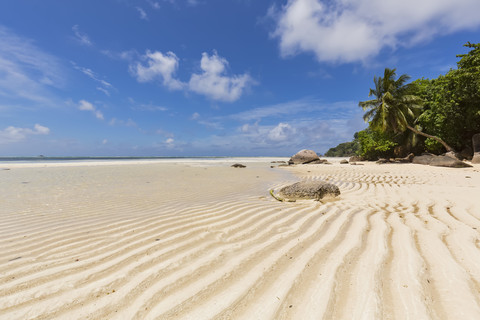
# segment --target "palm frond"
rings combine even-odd
[[[397,78],[396,73],[396,69],[385,68],[383,77],[374,76],[374,82],[375,88],[371,88],[369,92],[369,96],[373,96],[377,98],[375,99],[359,102],[359,106],[365,111],[367,111],[364,115],[364,121],[370,121],[371,127],[385,131],[401,132],[405,130],[407,125],[415,120],[416,116],[423,110],[423,99],[411,94],[412,91],[406,82],[411,78],[404,73]]]

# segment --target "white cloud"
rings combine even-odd
[[[276,29],[272,35],[280,39],[280,49],[282,56],[289,56],[304,52],[313,52],[319,61],[338,62],[349,62],[364,61],[376,55],[385,47],[410,46],[430,39],[434,36],[448,34],[461,30],[478,28],[480,24],[478,16],[480,9],[480,0],[411,0],[395,1],[373,0],[344,0],[332,1],[308,0],[291,0],[278,12],[271,8],[269,12],[277,21]]]
[[[332,103],[325,103],[317,99],[306,98],[272,105],[263,106],[233,114],[226,116],[227,118],[244,122],[254,120],[260,120],[266,118],[280,118],[294,115],[299,113],[306,114],[316,112],[320,114],[315,117],[324,116],[333,114],[339,117],[350,117],[352,113],[359,113],[358,102],[350,101],[343,101]]]
[[[249,123],[244,124],[240,127],[240,131],[243,133],[258,133],[259,129],[259,122],[257,121],[256,123],[252,125],[253,124],[247,124]]]
[[[35,124],[34,127],[34,134],[39,134],[46,135],[50,133],[50,129],[47,127],[42,126],[38,124]]]
[[[341,142],[351,141],[355,132],[364,129],[366,125],[361,117],[363,113],[356,102],[350,101],[331,103],[326,104],[315,98],[305,98],[294,101],[265,106],[225,116],[216,116],[205,120],[219,124],[217,130],[221,130],[224,123],[238,122],[237,130],[225,130],[220,133],[196,139],[192,143],[190,150],[199,150],[198,154],[215,154],[216,150],[237,155],[290,155],[302,149],[309,148],[322,153]]]
[[[46,127],[39,124],[35,124],[33,129],[27,128],[23,128],[11,126],[8,127],[3,130],[0,130],[0,144],[4,144],[18,142],[24,140],[29,136],[34,135],[48,135],[50,132],[50,128]]]
[[[89,102],[84,100],[81,100],[79,103],[79,110],[86,111],[95,111],[95,107]]]
[[[150,82],[158,79],[162,81],[162,84],[171,90],[189,90],[196,93],[204,95],[213,100],[231,102],[238,100],[246,88],[250,85],[255,84],[255,81],[247,74],[229,76],[225,75],[228,64],[228,61],[224,58],[219,56],[216,52],[211,56],[204,52],[200,62],[201,74],[192,74],[188,83],[185,83],[174,77],[179,67],[179,59],[174,53],[170,51],[165,54],[159,51],[152,52],[147,50],[145,55],[141,57],[142,62],[135,62],[129,65],[129,69],[132,75],[140,82]]]
[[[117,60],[133,61],[135,58],[139,56],[138,52],[135,50],[130,50],[119,52],[112,51],[108,50],[100,50],[101,53],[106,56],[112,59]]]
[[[74,25],[72,28],[73,32],[74,32],[75,38],[80,44],[87,46],[92,46],[93,44],[88,35],[80,31],[78,25]]]
[[[228,62],[225,58],[221,57],[216,52],[211,56],[203,52],[200,67],[202,70],[202,74],[192,74],[189,83],[189,89],[194,92],[204,95],[214,100],[230,102],[238,100],[247,86],[254,83],[253,79],[248,74],[236,75],[229,77],[224,75]]]
[[[18,36],[9,29],[0,26],[0,96],[4,102],[21,99],[28,100],[28,105],[33,107],[32,102],[46,106],[53,106],[59,104],[52,96],[48,87],[56,87],[61,88],[66,83],[63,74],[63,69],[58,59],[36,47],[30,39]]]
[[[114,89],[113,85],[106,81],[102,79],[92,70],[91,69],[79,66],[74,62],[71,62],[74,68],[75,69],[81,71],[81,72],[97,82],[102,86],[96,89],[104,93],[108,96],[110,96],[110,92],[109,89]]]
[[[97,119],[104,120],[104,117],[102,112],[97,110],[94,112],[94,113]]]
[[[161,6],[160,6],[159,2],[151,0],[146,0],[151,6],[153,8],[158,10],[158,8],[159,10]]]
[[[140,19],[148,21],[148,17],[145,11],[146,10],[141,9],[143,8],[137,7],[136,8],[140,15]]]
[[[187,0],[187,4],[191,6],[195,6],[201,3],[200,2],[199,0]]]
[[[112,118],[109,122],[109,125],[114,126],[118,126],[133,127],[137,127],[137,123],[131,119],[130,118],[125,121],[124,120],[120,120],[116,118]]]
[[[275,127],[268,133],[268,137],[270,140],[277,141],[283,141],[288,139],[291,135],[295,134],[296,130],[290,125],[286,123],[280,123]]]
[[[161,135],[167,138],[173,138],[174,136],[174,134],[170,132],[166,131],[162,129],[157,129],[155,132],[156,134]]]
[[[210,129],[219,130],[220,130],[224,129],[223,125],[218,121],[209,121],[202,119],[201,115],[197,112],[195,112],[190,116],[190,120],[196,121],[197,123],[206,127]]]
[[[259,154],[269,156],[279,155],[288,156],[302,149],[307,148],[320,152],[324,152],[342,142],[351,141],[355,132],[365,127],[354,128],[351,119],[333,119],[329,120],[305,119],[296,119],[290,121],[280,122],[273,124],[261,124],[257,122],[253,124],[244,124],[239,127],[237,131],[228,133],[223,135],[214,135],[198,139],[192,142],[192,150],[218,150],[239,155],[248,155]]]
[[[200,118],[200,114],[196,112],[194,112],[191,116],[190,120],[191,119],[192,120],[196,120]]]
[[[104,117],[102,112],[98,110],[97,110],[95,106],[89,102],[85,100],[80,100],[79,102],[78,109],[84,111],[90,111],[94,114],[97,119],[104,120]]]
[[[163,53],[158,51],[150,52],[152,51],[147,51],[145,55],[141,58],[146,62],[146,66],[139,62],[130,65],[130,71],[136,78],[140,82],[149,82],[158,79],[162,79],[162,84],[171,90],[178,90],[183,88],[184,84],[180,80],[175,79],[174,75],[179,65],[178,61],[179,61],[178,57],[172,52]]]
[[[98,89],[99,91],[104,93],[105,95],[110,96],[110,92],[104,88],[102,87],[96,87],[97,91]]]

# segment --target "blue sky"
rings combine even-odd
[[[358,101],[366,100],[375,75],[381,75],[385,67],[397,68],[399,74],[406,73],[414,79],[421,77],[434,78],[456,66],[456,55],[467,51],[462,46],[465,42],[480,43],[480,0],[406,0],[400,1],[366,0],[144,0],[60,1],[6,0],[0,2],[0,156],[226,156],[289,156],[304,147],[322,153],[341,142],[350,141],[354,133],[366,127]]]

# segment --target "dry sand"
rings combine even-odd
[[[270,169],[270,164],[247,161],[245,170],[230,168],[230,163],[218,161],[185,163],[166,162],[54,164],[0,164],[0,319],[406,319],[480,319],[480,166],[463,169],[438,168],[411,164],[321,165],[311,165]],[[282,204],[269,196],[268,188],[276,189],[300,179],[323,179],[338,185],[342,193],[338,200],[325,202],[303,201]]]

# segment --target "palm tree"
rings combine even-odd
[[[408,129],[419,135],[436,140],[444,146],[447,151],[455,151],[451,147],[444,142],[441,138],[427,134],[409,124],[414,123],[419,114],[422,110],[422,99],[412,94],[412,89],[410,85],[405,83],[411,78],[407,75],[403,73],[396,81],[396,69],[385,68],[384,77],[374,77],[375,89],[370,89],[369,96],[374,96],[375,99],[359,102],[359,106],[364,110],[368,110],[363,117],[366,122],[369,122],[372,129],[376,129],[383,132],[388,131],[392,131],[396,133],[403,132]]]

